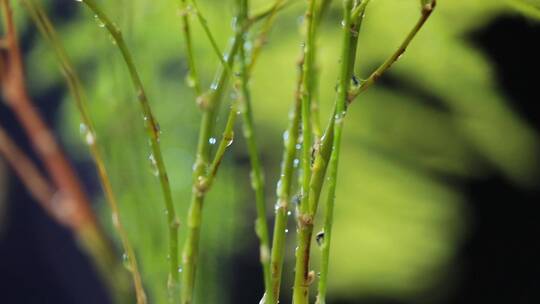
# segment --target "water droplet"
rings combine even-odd
[[[294,159],[293,162],[293,167],[296,168],[297,168],[300,162],[299,159]]]
[[[129,256],[125,253],[123,253],[122,257],[122,261],[123,265],[128,271],[132,271],[132,268],[130,262]]]
[[[233,29],[236,28],[236,27],[238,23],[238,19],[237,17],[233,17],[231,23],[231,25]]]
[[[186,75],[185,79],[186,85],[191,88],[195,87],[195,85],[196,81],[192,72],[190,72]]]
[[[316,241],[319,246],[323,246],[322,245],[324,241],[325,234],[324,231],[321,231],[316,234]]]
[[[154,176],[158,176],[159,174],[159,169],[157,163],[157,162],[153,153],[151,153],[148,158],[149,161],[151,166],[152,173]]]
[[[285,229],[285,233],[288,233],[290,231],[287,229]]]
[[[210,137],[209,140],[208,140],[211,145],[212,145],[216,144],[217,140],[215,137]]]
[[[109,34],[109,38],[112,44],[115,45],[117,44],[116,40],[113,35]],[[79,0],[75,0],[77,1]]]
[[[354,86],[358,86],[360,85],[360,81],[358,79],[354,74],[352,77],[352,81]]]
[[[254,172],[255,171],[251,171],[250,173],[250,177],[251,185],[253,189],[257,189],[259,185],[258,179],[257,178]]]
[[[104,27],[105,25],[98,15],[96,15],[98,14],[94,15],[94,18],[99,27]]]
[[[182,273],[183,270],[182,267],[179,267],[178,270],[179,273]]]
[[[77,2],[82,2],[82,0],[74,0]]]
[[[88,131],[85,137],[85,140],[88,145],[93,145],[95,142],[95,136],[93,132],[89,131]]]
[[[283,190],[282,187],[283,189],[283,182],[281,178],[280,178],[277,183],[276,187],[276,191],[277,195],[281,194]]]
[[[341,22],[341,26],[344,27],[346,26],[346,24],[345,20],[342,20]]]
[[[213,90],[217,90],[218,86],[218,83],[216,82],[212,82],[210,86],[211,89]]]
[[[80,132],[81,134],[84,138],[85,142],[89,145],[91,145],[95,143],[95,137],[94,133],[90,130],[86,124],[82,123],[80,125]]]
[[[229,147],[231,144],[232,146],[232,144],[234,140],[234,136],[232,135],[227,137],[226,138],[226,147]]]
[[[252,48],[253,46],[251,41],[246,41],[244,44],[244,46],[245,50],[249,52]]]
[[[84,136],[87,132],[88,130],[88,126],[87,128],[86,124],[82,123],[80,123],[79,130],[80,130],[80,134]],[[79,0],[75,0],[77,1]]]
[[[289,140],[289,132],[288,130],[284,132],[283,135],[284,144],[287,145],[287,144]]]
[[[296,144],[296,146],[295,146],[297,150],[300,150],[302,146],[301,144]]]
[[[287,212],[287,216],[289,216],[293,213],[290,211],[289,211]]]

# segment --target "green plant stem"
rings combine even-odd
[[[80,79],[77,74],[50,20],[40,5],[31,0],[23,0],[23,2],[41,33],[54,50],[58,59],[69,87],[75,100],[85,129],[84,134],[86,143],[89,145],[90,151],[96,165],[102,186],[111,210],[112,222],[120,238],[123,248],[128,260],[130,271],[132,275],[137,299],[137,303],[146,303],[146,298],[139,270],[137,260],[133,248],[130,243],[127,233],[120,219],[120,215],[117,201],[113,191],[111,182],[100,150],[100,146],[93,123],[88,112],[86,96],[83,91]]]
[[[199,105],[203,112],[202,116],[193,175],[193,182],[192,195],[190,205],[188,212],[187,221],[188,234],[183,248],[182,261],[182,275],[181,304],[187,304],[192,303],[197,261],[198,261],[200,232],[200,228],[202,217],[202,205],[206,194],[209,189],[206,180],[207,172],[210,162],[210,145],[209,140],[214,129],[216,115],[225,89],[226,83],[230,76],[229,72],[233,64],[234,58],[241,44],[241,36],[237,33],[232,44],[226,60],[226,66],[221,66],[211,87],[210,92],[202,95],[199,99]]]
[[[200,8],[199,8],[196,0],[192,0],[192,1],[195,11],[196,16],[206,35],[211,44],[212,48],[220,61],[221,64],[226,68],[228,67],[223,56],[223,54],[219,48],[219,47],[209,28],[206,20],[202,14]]]
[[[249,24],[250,20],[261,20],[258,18],[267,18],[263,25],[261,30],[257,36],[254,41],[253,49],[251,53],[251,58],[248,69],[247,68],[248,72],[251,72],[257,61],[261,52],[262,48],[265,44],[271,28],[275,21],[276,16],[278,11],[285,7],[288,1],[286,0],[277,0],[274,4],[268,11],[258,15],[249,20],[247,20],[246,24]]]
[[[394,63],[398,61],[407,49],[411,42],[416,36],[427,20],[428,20],[436,6],[436,0],[428,0],[426,4],[422,7],[421,14],[418,20],[395,52],[365,80],[362,84],[351,91],[348,98],[348,102],[350,103],[355,100],[358,95],[365,91],[377,81],[387,70],[391,68]]]
[[[306,39],[304,47],[304,55],[305,61],[303,67],[303,78],[301,90],[302,144],[302,167],[301,190],[301,198],[297,220],[297,242],[295,270],[295,274],[293,292],[293,304],[307,304],[309,300],[309,286],[311,280],[309,274],[309,250],[311,243],[311,236],[313,229],[313,216],[309,211],[308,200],[309,202],[309,185],[311,177],[311,163],[312,135],[313,127],[311,117],[311,104],[313,93],[314,62],[315,40],[315,33],[314,26],[316,18],[315,16],[316,0],[309,0],[308,7],[305,17],[305,21],[307,26],[306,35]]]
[[[335,198],[339,158],[341,140],[343,124],[343,120],[347,104],[350,100],[346,93],[350,90],[347,86],[348,80],[353,74],[347,74],[346,68],[342,70],[343,79],[347,79],[346,83],[341,81],[340,85],[343,89],[339,91],[337,109],[338,117],[336,117],[334,142],[330,162],[330,175],[328,195],[325,203],[324,238],[321,248],[322,250],[321,271],[318,289],[317,304],[326,304],[326,298],[330,247],[332,235],[333,217],[333,212],[335,204]],[[387,70],[396,59],[402,54],[412,38],[415,34],[406,37],[406,43],[402,45],[391,59],[379,70],[381,73]],[[422,11],[422,15],[428,17],[435,4],[434,1],[425,5]],[[362,18],[364,7],[355,18]],[[344,47],[344,58],[346,55],[346,50]],[[417,33],[418,29],[412,31]],[[425,20],[420,23],[425,23]],[[343,115],[338,114],[343,112]]]
[[[227,148],[231,145],[234,140],[234,127],[238,113],[238,101],[233,101],[228,115],[227,122],[213,160],[208,171],[208,173],[205,179],[205,188],[209,189],[212,185],[214,181],[221,163],[223,159]]]
[[[239,52],[240,78],[239,77],[240,89],[241,112],[243,118],[242,123],[243,134],[247,144],[247,148],[251,165],[251,181],[252,187],[255,193],[256,201],[257,218],[255,224],[255,230],[259,239],[260,247],[260,261],[263,269],[263,273],[265,289],[265,303],[274,303],[274,294],[272,291],[272,279],[270,265],[270,240],[268,232],[268,225],[266,215],[266,203],[262,167],[256,140],[250,91],[248,83],[249,78],[246,52],[245,47],[245,39],[242,34],[242,46]],[[238,0],[238,15],[239,31],[248,21],[248,0]]]
[[[281,164],[280,175],[276,190],[277,198],[275,209],[275,219],[272,244],[271,259],[271,266],[273,281],[273,293],[276,304],[279,298],[286,238],[286,231],[289,208],[289,203],[291,195],[292,177],[295,168],[296,146],[298,142],[300,123],[301,99],[301,89],[303,73],[303,53],[298,63],[299,73],[296,91],[295,101],[289,116],[289,124],[287,129],[284,134],[284,150]]]
[[[188,59],[189,64],[188,85],[192,85],[198,97],[203,93],[202,92],[197,70],[195,63],[191,30],[189,19],[189,6],[186,0],[181,0],[181,5],[182,15],[181,13],[182,21],[182,29],[184,33],[186,47],[186,51]]]
[[[82,0],[94,13],[100,20],[111,35],[120,51],[128,69],[133,83],[136,90],[138,99],[140,103],[144,117],[145,124],[150,141],[152,161],[157,169],[162,190],[164,197],[168,224],[169,244],[169,276],[168,287],[170,298],[174,300],[179,279],[178,270],[178,230],[179,222],[176,215],[171,193],[169,182],[159,143],[159,130],[157,122],[153,114],[141,80],[134,63],[130,52],[124,40],[121,32],[96,3],[95,0]]]

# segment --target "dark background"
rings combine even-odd
[[[453,181],[466,193],[472,214],[473,225],[468,238],[459,250],[455,260],[454,277],[458,278],[449,290],[439,290],[443,295],[434,300],[428,295],[415,301],[435,303],[540,303],[540,249],[539,245],[540,223],[536,206],[540,201],[540,183],[529,189],[518,188],[494,172],[481,179]],[[9,181],[8,205],[5,216],[7,224],[0,238],[0,303],[109,303],[107,292],[86,258],[78,250],[70,233],[53,222],[32,200],[21,183],[12,173],[8,173]],[[493,62],[499,86],[505,91],[515,109],[540,135],[539,86],[540,58],[540,45],[536,43],[540,37],[540,26],[519,17],[500,16],[484,28],[479,29],[465,37],[486,54]],[[233,289],[231,303],[257,303],[261,293],[257,282],[244,281],[231,283]],[[45,101],[40,103],[40,110],[52,126],[64,88],[58,87],[33,98]],[[0,122],[30,156],[32,151],[9,111],[0,102]],[[247,257],[243,256],[235,258],[235,270],[253,278],[260,271],[256,253]],[[410,302],[379,298],[348,300],[333,299],[330,303],[341,304],[349,303],[384,304]],[[23,49],[27,50],[37,36],[36,31],[21,33]],[[89,193],[96,193],[99,189],[95,176],[83,176]],[[78,172],[95,172],[85,168],[88,164],[77,163]],[[243,286],[243,293],[234,293],[235,286]],[[60,19],[70,17],[63,7]],[[253,284],[251,289],[246,284]]]

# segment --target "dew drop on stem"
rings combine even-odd
[[[93,16],[95,17],[94,18],[99,27],[103,28],[104,26],[105,28],[105,24],[104,23],[97,14]]]
[[[322,246],[324,242],[324,239],[325,235],[324,231],[321,231],[316,234],[316,241],[318,245],[318,246]]]
[[[132,271],[132,268],[130,262],[129,256],[125,253],[123,253],[122,258],[122,263],[123,265],[128,271]]]
[[[209,144],[213,145],[216,144],[217,140],[215,137],[210,137],[208,141],[209,143]]]
[[[148,159],[150,163],[152,172],[154,176],[158,176],[159,174],[159,169],[157,163],[157,162],[153,153],[151,153],[148,158]]]
[[[192,72],[191,71],[186,75],[185,79],[186,85],[191,88],[195,87],[195,84],[196,82]]]

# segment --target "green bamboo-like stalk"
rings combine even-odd
[[[309,250],[311,243],[311,236],[313,229],[313,217],[309,212],[309,185],[311,177],[311,156],[313,129],[311,117],[311,102],[313,94],[314,60],[315,37],[314,24],[315,26],[316,0],[309,0],[307,11],[305,15],[306,29],[306,39],[304,47],[304,59],[301,92],[302,144],[302,161],[301,198],[297,218],[297,242],[295,270],[295,274],[293,290],[293,304],[307,304],[309,297]]]
[[[326,215],[331,214],[333,210],[333,201],[335,196],[335,192],[337,175],[337,167],[339,159],[341,142],[342,131],[351,80],[354,68],[356,53],[356,46],[358,38],[358,34],[365,7],[370,0],[364,1],[356,8],[360,8],[358,15],[352,13],[351,9],[352,1],[346,0],[344,2],[343,35],[340,78],[339,78],[335,117],[334,122],[334,135],[329,167],[329,188],[326,209]],[[325,254],[325,250],[329,243],[331,236],[331,221],[328,228],[325,221],[324,237],[322,242],[323,254],[322,269],[327,269],[328,258]],[[317,297],[317,303],[325,303],[326,288],[326,284],[319,283],[319,293]],[[327,271],[321,271],[321,277],[319,282],[326,282],[326,275]]]
[[[228,56],[220,56],[222,64],[208,93],[201,95],[198,99],[198,103],[203,113],[202,117],[195,163],[194,166],[192,196],[187,218],[188,234],[184,245],[182,257],[182,279],[181,300],[182,304],[192,303],[197,261],[199,251],[200,229],[202,218],[202,206],[204,199],[212,184],[224,154],[226,147],[232,143],[232,129],[237,110],[231,107],[225,132],[218,149],[212,161],[210,161],[210,145],[209,140],[213,132],[216,116],[226,83],[230,75],[234,59],[243,42],[243,37],[251,25],[271,15],[267,12],[263,12],[254,19],[248,19],[241,27],[237,28]],[[197,9],[199,20],[212,44],[215,52],[220,53],[216,43],[207,26],[204,18]],[[230,125],[230,132],[226,131]],[[225,57],[225,65],[223,60]]]
[[[321,247],[322,253],[320,277],[318,287],[318,292],[316,304],[325,304],[326,300],[329,260],[331,237],[332,237],[333,215],[337,178],[343,118],[348,103],[352,102],[355,97],[366,90],[386,71],[395,63],[404,52],[412,40],[429,17],[436,5],[436,0],[422,0],[423,5],[420,19],[415,25],[398,49],[377,69],[359,89],[351,91],[349,87],[344,92],[348,92],[349,97],[340,91],[338,96],[337,113],[344,113],[336,118],[334,142],[330,161],[329,184],[329,188],[325,204],[324,233],[324,238]],[[359,25],[361,24],[361,19],[366,7],[359,7],[353,10],[352,18],[356,19]],[[356,57],[355,52],[349,52],[349,58]],[[341,81],[340,86],[347,85]],[[352,77],[352,70],[350,75],[345,76]],[[350,66],[354,67],[354,63]]]
[[[202,205],[206,194],[209,189],[207,181],[207,170],[210,164],[210,141],[214,128],[216,115],[223,95],[226,83],[230,76],[229,72],[233,64],[234,58],[241,44],[241,36],[237,33],[232,44],[226,60],[226,66],[221,66],[211,87],[210,92],[204,94],[200,97],[198,102],[203,112],[202,116],[195,162],[194,166],[192,195],[187,217],[187,222],[188,234],[183,248],[182,259],[182,275],[181,304],[187,304],[192,303],[197,261],[198,261],[200,232],[200,228],[202,217]]]
[[[129,269],[132,275],[137,301],[137,303],[146,303],[146,298],[135,254],[133,248],[130,243],[127,233],[120,219],[120,215],[117,200],[112,189],[112,185],[100,150],[100,145],[95,130],[93,122],[88,112],[86,96],[83,91],[80,79],[73,66],[49,18],[41,6],[32,0],[23,0],[23,2],[41,33],[53,49],[58,59],[69,87],[74,98],[81,117],[84,128],[85,141],[88,145],[98,171],[98,174],[105,194],[111,210],[112,222],[119,236],[129,264]]]
[[[370,75],[362,84],[350,92],[349,97],[349,103],[353,101],[359,94],[365,91],[377,81],[387,70],[391,68],[394,63],[398,61],[407,49],[412,40],[414,39],[427,20],[428,20],[436,6],[436,0],[422,0],[422,7],[421,14],[418,20],[395,52],[380,66],[373,72]]]
[[[266,42],[267,38],[272,27],[275,21],[276,16],[278,11],[284,7],[285,7],[289,0],[277,0],[270,9],[263,13],[254,17],[253,20],[260,20],[257,18],[262,18],[266,17],[266,20],[262,27],[262,29],[254,40],[254,44],[253,49],[251,53],[251,58],[248,69],[248,72],[251,72],[258,59],[261,52],[262,48]]]
[[[219,48],[219,47],[209,28],[206,20],[202,14],[200,8],[199,8],[196,0],[192,0],[193,5],[195,10],[195,13],[199,22],[203,29],[212,47],[212,48],[223,66],[226,68],[228,67],[223,56],[223,54]]]
[[[255,228],[260,244],[260,260],[263,270],[265,293],[264,298],[266,303],[274,303],[274,294],[272,291],[272,279],[270,265],[270,240],[268,232],[268,225],[266,215],[266,204],[262,166],[259,155],[259,150],[257,146],[249,85],[248,86],[249,75],[245,45],[245,39],[242,35],[242,46],[239,53],[240,83],[241,106],[243,134],[247,144],[247,148],[251,166],[251,184],[255,194],[256,200],[257,218],[255,224]],[[248,0],[237,0],[238,21],[239,31],[248,21]]]
[[[192,86],[196,93],[198,97],[202,92],[197,70],[195,63],[195,58],[194,54],[190,23],[189,20],[189,6],[186,0],[181,0],[180,6],[181,4],[182,29],[184,33],[186,50],[187,55],[189,64],[189,73],[187,76],[187,82],[188,86]]]
[[[302,73],[303,59],[298,62],[299,72],[298,80],[297,84],[295,100],[289,116],[289,125],[283,136],[284,144],[284,149],[280,171],[280,177],[276,188],[277,200],[275,207],[275,218],[272,245],[271,258],[271,266],[273,281],[273,285],[274,303],[277,303],[279,298],[281,281],[285,247],[287,221],[289,213],[289,204],[291,196],[292,176],[295,168],[296,150],[296,146],[298,142],[300,123],[301,99],[300,94],[303,72]]]
[[[114,24],[94,0],[82,0],[86,5],[97,17],[101,21],[112,37],[124,60],[129,71],[130,76],[135,88],[142,111],[148,136],[150,140],[151,152],[152,153],[150,158],[152,165],[156,167],[164,197],[167,219],[169,239],[169,250],[168,255],[169,259],[169,277],[168,284],[169,296],[174,300],[179,279],[178,270],[178,230],[179,222],[177,218],[172,198],[169,181],[159,143],[159,130],[157,122],[153,114],[141,80],[129,50],[118,27]]]

